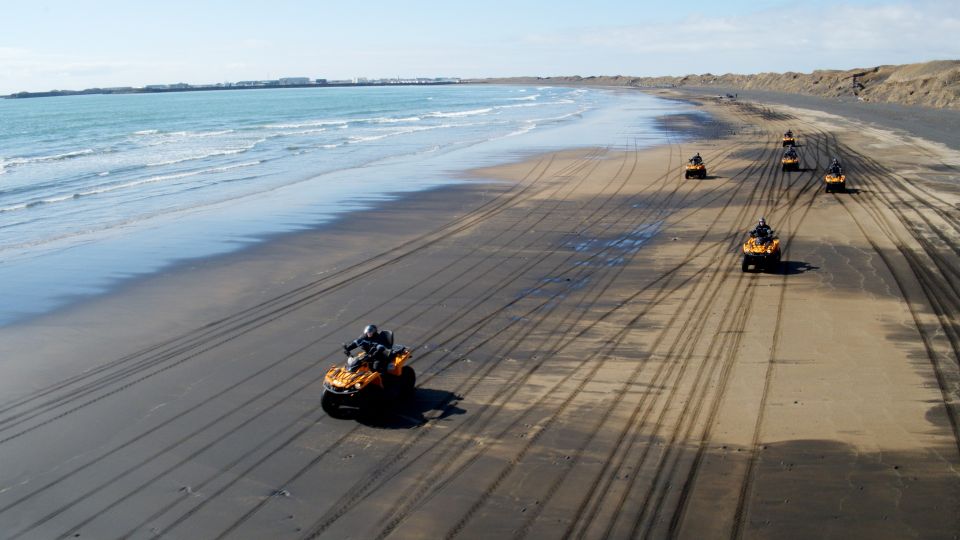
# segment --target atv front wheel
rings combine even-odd
[[[349,417],[339,405],[339,396],[324,389],[321,399],[321,405],[324,411],[333,418],[342,419]]]

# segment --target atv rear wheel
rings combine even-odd
[[[401,395],[404,397],[410,397],[415,393],[416,383],[416,375],[413,368],[405,365],[402,369],[400,377],[401,391]]]
[[[742,264],[742,270],[743,272],[747,272],[749,268],[750,262],[749,258],[745,256],[743,259]]]

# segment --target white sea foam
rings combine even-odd
[[[159,175],[117,184],[106,184],[70,194],[64,194],[7,206],[0,209],[0,213],[29,209],[45,205],[54,204],[90,196],[103,194],[150,184],[192,177],[207,174],[214,174],[261,164],[261,159],[247,162],[175,174]]]
[[[288,136],[293,135],[308,135],[326,132],[328,130],[324,128],[317,129],[308,129],[292,131],[287,131],[279,132],[278,135]]]
[[[435,111],[424,115],[427,117],[441,118],[454,117],[463,117],[484,114],[494,111],[493,106],[488,108],[474,109],[470,110],[450,112]]]
[[[352,136],[348,138],[348,143],[354,144],[357,143],[374,141],[383,139],[395,135],[392,133],[388,133],[379,135],[371,136]]]
[[[89,148],[81,150],[73,151],[59,154],[42,156],[22,157],[15,157],[0,161],[0,169],[6,168],[12,166],[17,166],[26,165],[34,163],[52,162],[70,159],[88,155],[95,154],[95,150]]]
[[[262,127],[272,129],[298,129],[328,126],[344,126],[354,120],[344,119],[340,120],[321,120],[295,123],[273,124],[267,124]]]
[[[456,126],[452,124],[442,124],[434,126],[413,126],[403,129],[395,130],[377,135],[363,135],[352,136],[348,138],[348,143],[355,143],[379,140],[390,137],[391,137],[425,131],[454,127]]]
[[[247,146],[238,148],[221,150],[197,155],[190,156],[164,161],[147,163],[146,166],[153,167],[167,166],[186,162],[205,159],[215,157],[234,155],[244,153],[252,149],[259,144],[267,140],[267,138],[261,138]]]
[[[502,137],[505,138],[517,136],[522,135],[536,129],[537,125],[535,122],[527,122],[524,126],[519,129],[509,133]]]
[[[4,213],[9,212],[26,209],[28,204],[24,203],[14,205],[0,208],[0,213]]]
[[[380,123],[392,123],[411,122],[415,122],[423,120],[418,116],[413,116],[409,117],[396,118],[390,117],[383,117],[370,119],[371,122]]]

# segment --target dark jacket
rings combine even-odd
[[[390,353],[390,344],[388,339],[383,332],[378,332],[370,339],[364,334],[345,347],[346,351],[351,351],[359,347],[365,352],[375,357],[381,355],[385,358]]]

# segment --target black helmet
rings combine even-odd
[[[378,330],[376,326],[372,324],[368,324],[364,329],[363,332],[365,335],[370,334],[375,334],[379,331]]]
[[[765,226],[766,224],[765,218],[763,217],[761,217],[758,222],[758,226]]]

